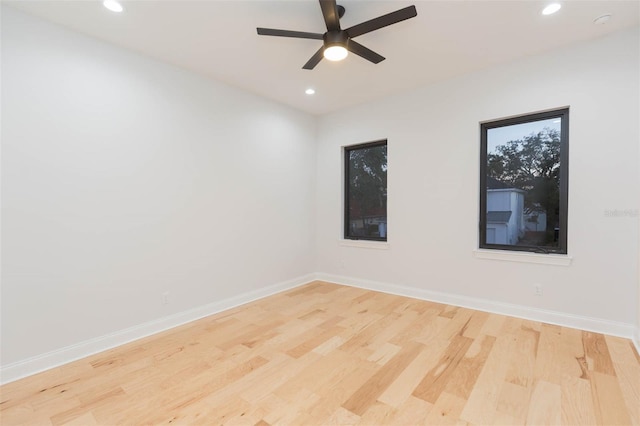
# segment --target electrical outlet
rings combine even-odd
[[[543,289],[541,284],[534,284],[534,294],[537,296],[542,296],[543,294]]]
[[[163,305],[167,305],[169,302],[169,292],[165,292],[161,294],[161,304]]]

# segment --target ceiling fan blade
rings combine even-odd
[[[347,49],[353,53],[375,64],[376,64],[386,59],[377,53],[354,41],[350,39],[347,45]]]
[[[351,27],[345,30],[348,34],[350,38],[352,38],[402,21],[417,16],[417,11],[415,6],[410,6],[378,17]]]
[[[335,0],[319,0],[326,26],[328,31],[339,31],[340,29],[339,17],[338,8]]]
[[[323,57],[324,50],[324,46],[323,46],[316,52],[302,68],[304,69],[311,70],[320,62]]]
[[[276,29],[262,28],[257,28],[257,33],[260,35],[274,36],[287,37],[297,38],[310,39],[323,40],[323,34],[306,32],[294,31]]]

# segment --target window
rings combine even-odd
[[[481,124],[480,203],[480,248],[567,254],[568,164],[568,108],[489,122]]]
[[[369,143],[345,147],[344,155],[345,161],[345,206],[344,239],[353,239],[387,241],[387,140]]]

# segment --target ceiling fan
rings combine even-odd
[[[330,60],[337,61],[345,58],[349,51],[375,64],[386,59],[377,53],[354,41],[353,38],[402,21],[417,16],[416,6],[410,6],[378,17],[353,26],[347,29],[341,29],[339,19],[344,15],[345,7],[336,4],[336,0],[319,0],[327,30],[325,34],[264,28],[257,28],[257,34],[262,35],[323,40],[323,45],[309,60],[302,68],[312,70],[320,61],[324,57]]]

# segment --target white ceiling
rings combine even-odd
[[[418,17],[357,37],[357,41],[388,58],[376,66],[353,54],[342,62],[334,63],[324,60],[312,71],[300,69],[321,45],[321,41],[277,37],[257,36],[256,26],[322,33],[326,31],[319,4],[317,0],[279,1],[190,1],[186,0],[158,1],[123,1],[125,12],[118,14],[106,10],[99,1],[39,1],[17,0],[3,3],[81,32],[185,68],[314,114],[322,114],[522,57],[533,55],[569,44],[599,37],[618,30],[639,24],[640,1],[588,1],[564,0],[562,9],[555,15],[542,16],[540,12],[548,1],[509,0],[495,1],[471,0],[466,1],[338,0],[347,10],[340,24],[345,28],[412,4],[417,6]],[[608,12],[612,17],[605,25],[594,25],[593,19]],[[312,96],[304,95],[304,89],[314,87],[317,93]]]

